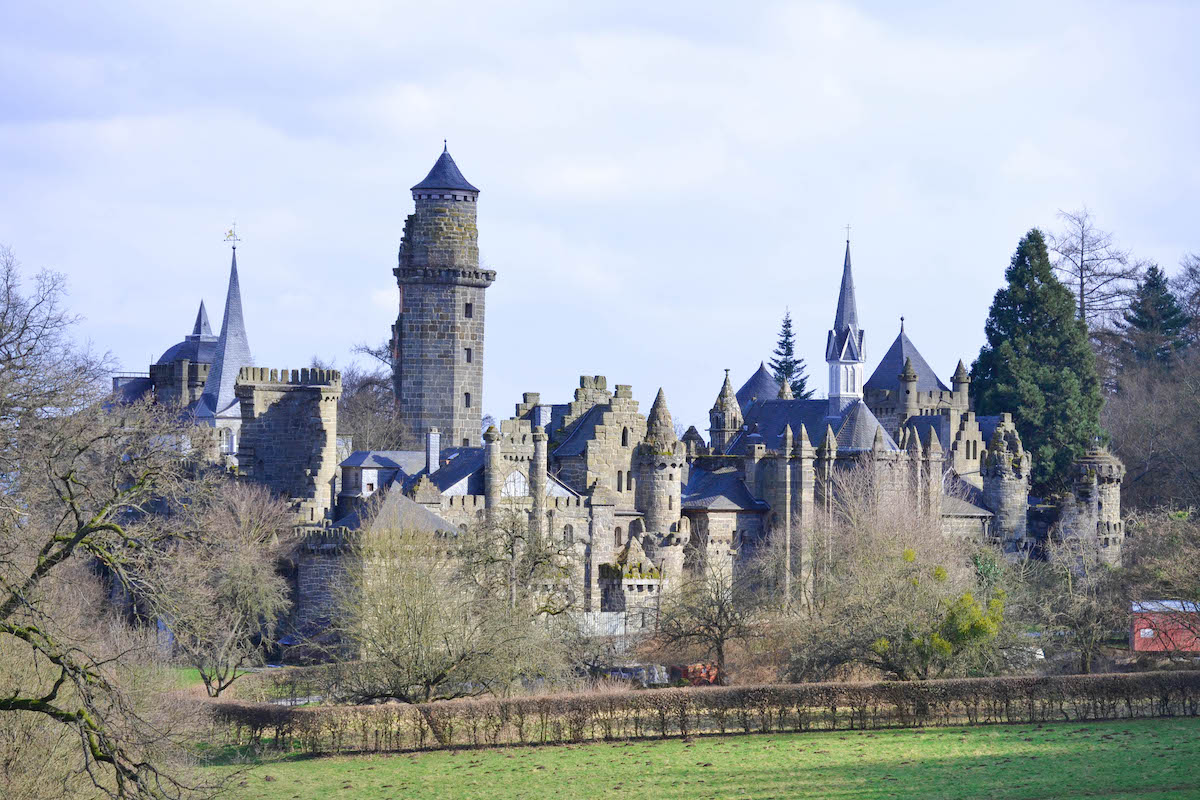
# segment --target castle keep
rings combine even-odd
[[[349,452],[337,440],[338,373],[330,370],[274,370],[251,364],[234,253],[221,334],[213,337],[202,303],[192,331],[142,376],[117,378],[115,388],[127,400],[152,392],[156,400],[191,410],[199,424],[213,428],[219,458],[249,479],[262,482],[290,500],[307,532],[297,575],[300,622],[316,626],[324,618],[367,499],[384,492],[372,525],[411,527],[453,536],[468,526],[506,524],[513,519],[560,543],[577,564],[569,588],[579,607],[613,629],[617,617],[625,630],[647,625],[647,613],[685,572],[714,566],[737,571],[762,547],[777,546],[800,566],[799,581],[812,573],[805,559],[816,528],[834,512],[840,472],[864,467],[877,491],[906,497],[941,520],[945,535],[994,540],[1013,556],[1036,549],[1053,526],[1054,535],[1092,537],[1109,561],[1118,563],[1124,535],[1120,514],[1121,463],[1104,451],[1093,451],[1075,465],[1074,493],[1055,508],[1038,507],[1036,525],[1030,525],[1030,455],[1009,415],[979,416],[972,411],[970,378],[961,360],[946,385],[901,328],[870,376],[866,376],[868,339],[857,310],[849,241],[826,348],[828,398],[799,400],[760,363],[736,391],[728,369],[719,381],[706,435],[692,426],[679,438],[662,388],[644,413],[630,386],[587,375],[559,403],[525,392],[509,418],[481,431],[486,292],[497,273],[479,267],[477,213],[479,195],[444,149],[426,178],[411,189],[415,210],[405,221],[396,268],[400,310],[391,337],[397,410],[405,428],[394,450]]]

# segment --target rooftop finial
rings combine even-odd
[[[845,226],[846,232],[846,241],[848,245],[850,238],[850,232],[851,226],[852,225],[848,224]]]
[[[905,318],[904,316],[900,316],[900,329],[902,333],[904,330],[904,326]]]
[[[230,243],[233,249],[236,250],[237,243],[241,241],[237,234],[236,227],[236,221],[232,224],[230,229],[226,231],[224,241]]]
[[[443,151],[444,153],[448,152],[448,144],[447,139],[444,138],[443,141],[444,147]]]

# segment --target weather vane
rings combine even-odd
[[[224,237],[224,241],[230,243],[233,248],[236,249],[237,243],[241,241],[237,234],[236,226],[236,222],[234,222],[229,230],[227,230]]]
[[[849,240],[850,230],[851,228],[850,223],[845,226],[846,232],[846,236],[848,242]]]

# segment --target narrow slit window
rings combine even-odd
[[[472,348],[465,348],[464,353],[465,363],[473,363],[473,352]]]
[[[463,394],[464,404],[464,408],[471,408],[472,402],[471,394],[468,392]]]
[[[464,306],[464,317],[469,319],[473,317],[473,303],[467,302]]]

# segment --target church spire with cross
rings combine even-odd
[[[847,224],[847,236],[842,276],[833,326],[827,336],[826,359],[829,370],[829,414],[839,414],[854,401],[862,399],[863,376],[865,357],[863,352],[864,334],[859,325],[850,251],[849,228]]]

